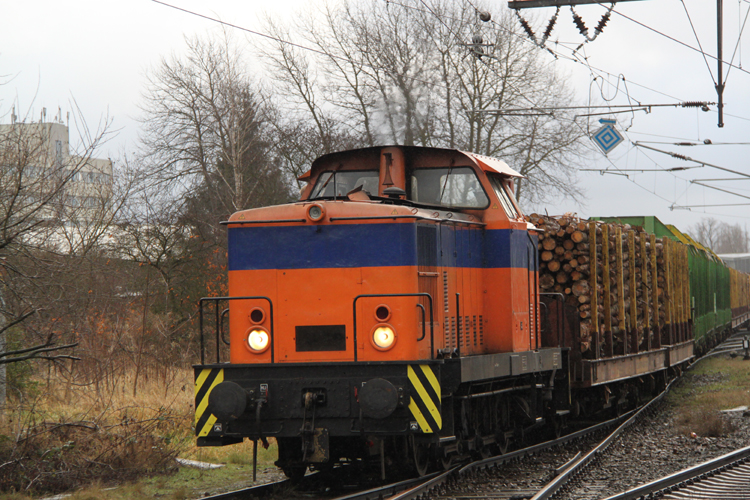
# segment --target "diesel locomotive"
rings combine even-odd
[[[581,355],[577,318],[567,315],[562,295],[539,290],[538,228],[526,221],[514,196],[514,181],[521,176],[501,160],[451,149],[392,146],[333,153],[317,159],[300,180],[307,182],[298,203],[235,212],[226,223],[228,234],[228,296],[201,299],[201,363],[195,366],[195,429],[199,446],[222,446],[250,439],[266,444],[269,437],[278,442],[278,466],[290,477],[300,477],[308,468],[323,469],[347,462],[424,474],[433,467],[446,467],[470,457],[496,454],[539,433],[557,434],[570,418],[631,404],[634,396],[652,390],[694,355],[690,315],[682,316],[679,336],[629,352]]]

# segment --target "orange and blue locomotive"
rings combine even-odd
[[[681,350],[680,359],[664,357],[666,350],[625,355],[615,360],[591,360],[586,378],[571,378],[571,363],[589,363],[576,353],[575,326],[562,316],[562,304],[540,292],[538,276],[539,264],[537,229],[525,220],[513,195],[517,173],[500,160],[458,150],[394,146],[370,148],[329,154],[317,159],[300,179],[307,182],[299,202],[238,212],[228,219],[228,297],[201,300],[201,312],[212,301],[215,307],[216,337],[202,346],[201,364],[195,366],[196,400],[196,430],[199,445],[220,446],[244,440],[277,440],[279,453],[278,465],[291,477],[344,462],[370,463],[383,468],[385,463],[424,474],[430,466],[446,467],[459,460],[504,452],[510,442],[538,432],[557,431],[570,413],[580,413],[582,404],[570,404],[573,391],[587,390],[585,399],[612,405],[610,394],[621,380],[645,375],[692,357],[692,347]],[[227,313],[228,340],[221,330]],[[219,304],[229,304],[221,315]]]
[[[568,398],[553,396],[559,380],[567,390],[563,347],[541,348],[538,316],[537,241],[513,197],[513,181],[520,176],[502,161],[456,150],[409,147],[380,147],[330,154],[317,159],[302,179],[309,182],[298,203],[237,212],[228,220],[229,326],[229,362],[196,365],[196,430],[200,445],[222,445],[252,439],[276,438],[279,448],[279,466],[289,474],[345,460],[379,459],[381,454],[402,458],[421,471],[437,456],[444,463],[473,452],[486,453],[503,449],[510,435],[568,411]]]

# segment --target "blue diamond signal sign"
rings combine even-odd
[[[615,129],[612,123],[606,123],[609,121],[601,120],[604,124],[599,130],[595,132],[592,138],[604,153],[605,155],[608,153],[624,140],[623,136]]]

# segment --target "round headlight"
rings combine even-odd
[[[395,332],[390,325],[378,325],[374,330],[372,334],[372,341],[376,348],[383,350],[391,348],[395,341]]]
[[[249,331],[247,339],[247,345],[253,352],[260,353],[264,351],[268,348],[269,344],[270,337],[267,331],[263,329],[259,328],[254,328]]]
[[[317,204],[313,204],[308,207],[307,212],[308,216],[312,221],[316,222],[321,220],[324,216],[324,212],[323,207]]]

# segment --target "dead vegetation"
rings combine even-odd
[[[703,359],[690,371],[686,373],[682,381],[668,396],[669,403],[677,409],[675,421],[675,433],[693,437],[726,437],[737,429],[731,418],[721,411],[744,406],[750,406],[750,371],[748,362],[726,356]]]
[[[31,400],[16,401],[7,407],[0,432],[0,492],[58,493],[96,482],[105,485],[122,482],[157,474],[169,474],[176,470],[175,457],[187,448],[192,432],[192,390],[173,390],[171,398],[165,400],[163,386],[166,378],[153,376],[141,379],[137,398],[133,398],[132,385],[134,374],[130,373],[104,393],[96,384],[72,385],[62,378],[51,378],[44,382],[44,393]],[[189,383],[190,371],[184,369],[171,371],[166,377]]]
[[[676,417],[677,432],[686,436],[715,437],[724,437],[733,432],[735,428],[731,421],[722,414],[715,408],[698,407],[694,408],[686,409]]]
[[[0,488],[4,491],[51,492],[67,491],[80,485],[95,481],[108,482],[134,479],[146,475],[167,473],[175,469],[174,459],[178,450],[170,436],[177,430],[176,420],[166,413],[156,418],[140,420],[124,415],[121,423],[113,425],[100,425],[95,422],[82,421],[57,423],[43,422],[28,429],[19,440],[6,440],[0,447],[0,456],[3,463],[0,469]]]

